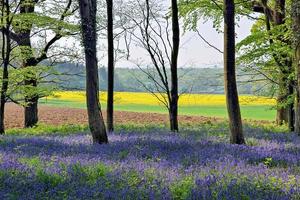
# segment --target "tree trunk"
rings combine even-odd
[[[28,25],[25,30],[19,30],[19,34],[20,40],[18,44],[20,46],[21,46],[24,51],[25,52],[22,52],[24,58],[23,63],[23,68],[36,66],[37,64],[32,50],[31,39],[31,34],[32,26],[31,22],[27,21]],[[26,128],[35,126],[38,122],[38,101],[39,97],[36,95],[32,96],[25,96],[25,103],[26,105],[24,109],[24,127]],[[35,2],[29,3],[24,0],[20,0],[20,13],[22,14],[26,13],[26,14],[35,12]],[[24,80],[24,84],[30,87],[37,87],[37,81],[31,78]]]
[[[172,40],[173,42],[173,46],[171,58],[171,92],[170,113],[171,131],[175,131],[174,132],[179,130],[178,125],[178,97],[179,99],[178,92],[178,73],[177,75],[178,61],[179,48],[180,40],[180,31],[179,24],[178,9],[177,0],[172,0],[171,4],[172,10],[172,30],[173,36]]]
[[[279,89],[279,95],[278,93],[277,100],[277,111],[276,120],[276,124],[280,126],[288,123],[288,110],[286,105],[284,105],[286,100],[287,100],[286,88],[284,86],[284,94],[281,92],[280,91],[283,89]],[[280,84],[279,87],[281,88],[283,85],[284,84]]]
[[[292,11],[293,27],[294,39],[294,43],[295,55],[294,64],[296,71],[297,84],[296,85],[296,94],[295,113],[295,132],[300,135],[300,2],[297,0],[293,0],[292,3]]]
[[[281,125],[285,123],[287,124],[290,131],[294,131],[294,104],[292,100],[291,99],[294,93],[293,85],[293,81],[289,80],[290,75],[294,73],[290,56],[284,52],[284,53],[278,56],[277,56],[275,52],[274,56],[275,60],[277,63],[281,72],[280,78],[284,80],[279,82],[279,88],[283,89],[280,89],[278,99],[283,102],[284,106],[277,111],[277,120],[276,120],[278,125]],[[276,0],[275,2],[274,19],[274,25],[276,26],[281,25],[286,23],[286,0]],[[283,42],[286,42],[283,36],[282,38],[277,38]]]
[[[25,98],[25,101],[27,105],[25,106],[24,111],[25,121],[25,125],[24,123],[25,128],[34,127],[38,122],[38,97],[31,97],[29,98]]]
[[[295,101],[294,96],[294,87],[291,81],[289,81],[288,86],[288,90],[289,98],[293,98],[289,103],[287,107],[288,123],[288,128],[290,132],[294,132],[295,128],[295,117],[294,106],[295,108],[294,101]]]
[[[2,98],[2,93],[1,95],[0,110],[0,133],[1,135],[5,134],[5,126],[4,121],[5,117],[4,119],[5,109],[5,102]]]
[[[294,131],[294,102],[293,98],[294,94],[294,89],[293,82],[289,77],[293,70],[292,69],[292,63],[286,61],[286,65],[278,64],[279,68],[281,69],[279,85],[279,89],[278,93],[277,102],[278,106],[277,111],[276,121],[277,125],[288,125],[288,127],[290,131]],[[288,60],[288,58],[285,59]]]
[[[24,127],[26,128],[35,127],[38,122],[38,99],[39,99],[38,95],[28,96],[26,94],[25,98],[25,102],[26,104],[24,110]],[[37,86],[37,81],[34,79],[30,78],[25,80],[25,85],[34,88],[38,87]],[[29,61],[23,66],[25,67],[29,67],[31,63],[31,61]]]
[[[300,38],[299,36],[297,44],[295,46],[295,60],[296,76],[297,80],[296,91],[295,116],[295,131],[299,136],[300,134]],[[296,13],[298,14],[293,17],[298,19],[294,19],[295,27],[298,31],[298,34],[300,34],[300,13]],[[299,5],[298,9],[299,11],[300,9],[300,5]]]
[[[2,54],[3,66],[2,79],[2,83],[0,95],[0,134],[5,134],[5,126],[4,122],[5,114],[5,110],[6,98],[7,98],[6,94],[8,89],[9,79],[9,74],[8,69],[10,61],[11,48],[11,44],[10,31],[11,23],[8,17],[5,17],[10,15],[10,11],[9,0],[2,0],[1,4],[2,8],[2,14],[1,23],[5,25],[4,29],[6,30],[2,32]],[[5,18],[5,22],[4,24],[4,20]]]
[[[36,126],[38,122],[38,99],[40,99],[35,97],[33,98],[29,98],[31,99],[25,98],[25,103],[27,104],[25,108],[24,109],[24,117],[25,115],[24,122],[24,127],[27,128]]]
[[[97,58],[96,43],[97,39],[96,30],[96,23],[97,1],[95,0],[79,0],[80,13],[81,17],[81,24],[83,40],[83,43],[85,51],[86,73],[86,89],[87,103],[88,119],[89,125],[93,138],[93,142],[101,144],[104,143],[108,143],[107,135],[103,117],[99,101],[99,86],[98,67]]]
[[[28,96],[25,93],[25,104],[26,104],[24,108],[24,126],[25,128],[34,127],[38,122],[38,102],[39,98],[37,94],[32,95]],[[26,79],[25,77],[24,83],[25,85],[33,88],[37,88],[37,80],[30,78]],[[33,58],[26,60],[23,64],[23,68],[36,66],[36,64],[32,62]]]
[[[113,132],[114,130],[114,121],[113,123],[114,117],[114,110],[113,112],[114,104],[114,46],[113,25],[113,0],[106,0],[107,6],[107,29],[108,49],[108,76],[107,103],[107,128],[108,132]]]
[[[231,137],[230,139],[231,143],[236,144],[244,144],[245,142],[243,134],[242,122],[238,97],[235,69],[235,9],[234,0],[224,0],[224,67],[225,87],[226,99],[229,118],[229,125],[231,133]]]
[[[0,134],[5,134],[5,125],[4,123],[6,98],[6,94],[8,89],[8,71],[10,48],[10,43],[9,36],[2,34],[2,46],[3,44],[2,51],[3,63],[2,82],[0,98]]]
[[[287,119],[288,121],[287,116],[288,116],[287,114],[287,110],[284,108],[277,108],[276,113],[277,111],[276,116],[276,123],[279,127],[280,126],[287,124]]]
[[[178,131],[178,114],[177,114],[178,112],[176,108],[176,105],[174,105],[173,111],[170,107],[169,113],[170,125],[170,130],[174,132]]]

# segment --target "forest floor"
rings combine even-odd
[[[141,124],[141,128],[137,128],[144,115],[129,119],[126,114],[123,118],[134,121],[134,126],[126,124],[117,127],[114,134],[109,134],[109,144],[105,145],[92,144],[91,136],[86,127],[81,130],[73,124],[69,127],[43,125],[30,129],[18,129],[13,133],[8,131],[6,135],[0,137],[0,199],[99,199],[122,199],[126,200],[151,199],[180,200],[188,199],[223,200],[258,199],[279,200],[300,200],[300,137],[293,133],[285,133],[277,128],[269,131],[263,128],[262,124],[255,127],[245,124],[244,129],[247,145],[229,145],[228,122],[208,121],[201,124],[192,124],[187,127],[181,126],[180,132],[175,134],[168,131],[167,127],[160,128],[158,124],[152,127]],[[72,109],[40,107],[41,119],[48,123],[55,119],[60,122],[61,113],[69,113],[64,115],[66,121],[73,119],[75,123],[85,115],[83,110]],[[16,119],[20,117],[23,109],[7,106],[11,113],[15,113]],[[154,122],[164,115],[146,116],[147,122]],[[190,118],[194,120],[200,120],[203,118]],[[44,130],[38,127],[46,126]]]
[[[226,119],[220,118],[189,116],[180,116],[180,133],[171,133],[168,128],[168,115],[163,114],[116,111],[116,117],[115,132],[108,135],[109,144],[105,145],[93,144],[88,130],[86,110],[73,108],[40,106],[39,111],[40,125],[27,129],[22,129],[23,115],[23,108],[12,104],[7,104],[6,111],[6,125],[8,129],[5,135],[0,136],[0,199],[126,199],[130,200],[141,199],[164,199],[168,200],[199,199],[233,200],[248,199],[296,199],[300,199],[300,137],[293,133],[287,133],[285,126],[279,127],[268,121],[244,121],[244,131],[247,145],[233,145],[229,143],[229,129]]]

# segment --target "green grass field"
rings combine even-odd
[[[182,115],[200,116],[217,117],[221,117],[226,118],[227,114],[226,107],[221,105],[213,106],[195,106],[179,106],[179,114]],[[262,105],[257,106],[247,105],[242,105],[241,108],[242,116],[244,119],[263,120],[275,120],[276,111],[270,106]],[[143,112],[163,113],[167,113],[167,110],[162,106],[151,105],[135,104],[124,104],[120,105],[116,104],[115,106],[115,110],[120,111]],[[43,99],[39,102],[43,105],[59,107],[82,108],[86,108],[86,104],[82,102],[69,101],[65,100],[52,100],[54,99],[48,100]],[[107,104],[102,103],[103,110],[105,110]]]

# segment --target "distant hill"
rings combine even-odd
[[[197,93],[203,93],[222,94],[224,93],[223,78],[223,69],[215,67],[216,68],[181,68],[178,70],[179,80],[179,86],[180,92]],[[153,83],[143,71],[137,68],[116,68],[115,73],[115,91],[146,92],[144,85],[150,88],[154,88]],[[72,74],[67,76],[63,76],[62,81],[59,85],[60,89],[65,90],[85,90],[85,70],[83,66],[74,64],[67,63],[65,64],[60,64],[54,68],[61,73],[68,74]],[[238,73],[239,91],[242,94],[251,94],[256,93],[258,89],[260,93],[264,93],[264,87],[265,83],[261,82],[250,82],[254,78],[244,75],[240,72]],[[107,87],[107,69],[103,67],[99,68],[100,90],[105,91]]]

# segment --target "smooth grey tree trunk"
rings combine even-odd
[[[230,142],[234,144],[244,144],[245,142],[243,134],[243,130],[240,109],[237,89],[235,69],[235,9],[234,0],[224,0],[224,70],[225,86],[226,100],[229,119],[229,124],[231,135]]]
[[[87,103],[88,119],[89,125],[93,138],[93,142],[101,144],[104,143],[108,143],[108,139],[99,101],[99,86],[98,67],[97,58],[96,43],[97,39],[96,28],[96,24],[97,0],[79,0],[80,13],[81,19],[81,26],[82,30],[83,42],[85,52],[86,72],[86,89]]]

